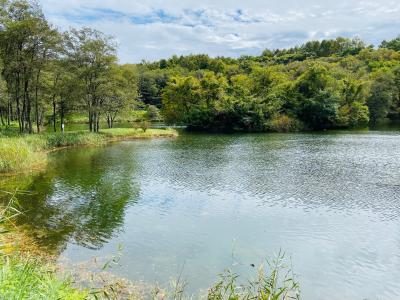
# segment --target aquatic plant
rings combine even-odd
[[[256,278],[245,283],[238,283],[239,275],[236,274],[229,270],[220,275],[220,279],[209,289],[208,296],[208,300],[239,300],[250,299],[273,300],[277,300],[300,299],[300,290],[299,285],[291,268],[285,264],[285,255],[281,250],[273,260],[266,260],[266,266],[261,265],[258,271],[258,275]]]

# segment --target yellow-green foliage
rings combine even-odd
[[[83,132],[70,132],[62,134],[62,133],[47,134],[44,137],[46,141],[46,148],[50,149],[55,148],[71,146],[90,145],[100,145],[106,143],[105,138],[101,135],[93,133]]]
[[[269,122],[268,126],[271,131],[282,132],[291,132],[299,130],[302,128],[301,122],[297,120],[286,115],[279,115],[275,117]]]
[[[12,172],[16,170],[20,170],[21,171],[42,164],[46,163],[46,155],[34,148],[41,147],[39,146],[35,146],[26,139],[22,138],[0,138],[0,172],[6,173],[8,172]]]
[[[41,263],[36,259],[2,257],[0,264],[0,299],[15,300],[19,299],[42,300],[55,300],[59,299],[68,300],[88,299],[88,292],[78,290],[72,287],[72,283],[69,278],[59,279],[52,268],[46,265]]]

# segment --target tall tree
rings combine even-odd
[[[393,73],[383,70],[381,70],[372,75],[372,82],[370,92],[367,103],[368,103],[370,114],[370,120],[372,125],[376,125],[379,121],[387,117],[389,109],[393,102],[395,94],[395,79]]]
[[[73,29],[69,34],[67,40],[67,48],[68,54],[74,73],[81,82],[84,88],[84,105],[88,113],[89,125],[89,130],[95,132],[99,132],[100,117],[104,102],[104,98],[102,94],[107,83],[110,75],[112,65],[116,62],[116,48],[111,38],[96,30],[88,28],[84,28],[80,30]]]

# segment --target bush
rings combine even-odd
[[[142,121],[140,124],[140,126],[144,133],[146,132],[150,125],[148,121]]]
[[[297,120],[286,115],[279,115],[271,120],[268,125],[268,127],[271,131],[280,132],[290,132],[297,131],[301,129],[301,123]]]

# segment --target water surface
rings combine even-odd
[[[21,205],[28,211],[18,222],[30,225],[33,235],[43,247],[77,262],[116,253],[119,244],[123,245],[121,267],[112,269],[116,273],[129,279],[165,283],[183,270],[183,276],[189,281],[188,291],[195,293],[210,286],[224,269],[230,268],[247,278],[255,275],[256,271],[250,264],[258,264],[283,248],[290,257],[302,288],[302,299],[400,299],[400,162],[400,135],[397,131],[341,132],[306,134],[277,134],[223,135],[183,134],[177,139],[123,142],[97,148],[75,148],[53,153],[46,173],[19,179],[23,183],[22,188],[33,193],[22,196]]]

